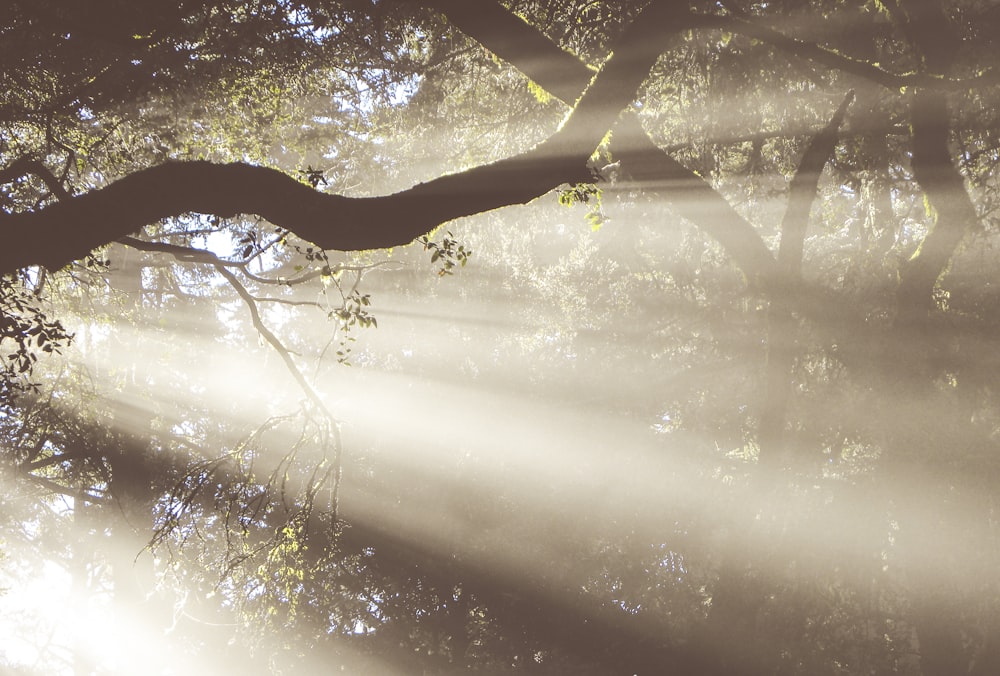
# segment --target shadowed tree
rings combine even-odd
[[[0,23],[0,269],[3,473],[27,499],[3,522],[12,560],[67,561],[81,598],[111,599],[135,640],[165,632],[159,651],[175,670],[242,668],[447,673],[993,673],[998,662],[996,488],[995,256],[998,71],[992,42],[1000,15],[985,2],[668,2],[369,0],[234,3],[211,0],[155,9],[109,1],[82,8],[15,1]],[[127,650],[97,649],[78,636],[69,661],[81,669],[129,670]],[[57,669],[56,650],[39,648],[41,668]]]

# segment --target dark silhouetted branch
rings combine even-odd
[[[953,162],[949,148],[950,118],[945,93],[934,89],[920,88],[913,92],[910,108],[912,155],[911,164],[914,177],[926,195],[931,221],[930,229],[911,258],[901,267],[897,301],[900,318],[905,323],[920,318],[934,308],[933,289],[945,270],[965,234],[978,220],[975,208],[965,188],[963,176]],[[921,1],[901,5],[903,11],[897,13],[904,32],[920,55],[924,67],[944,72],[951,67],[959,41],[949,19],[939,3]]]
[[[660,54],[665,38],[677,29],[680,13],[670,1],[658,0],[624,32],[616,48],[558,131],[532,150],[512,158],[443,177],[386,197],[352,198],[321,193],[275,169],[238,163],[172,162],[135,172],[108,186],[29,213],[0,214],[0,235],[9,242],[0,252],[0,273],[9,273],[34,263],[57,269],[101,246],[129,234],[146,224],[192,212],[228,217],[254,213],[325,249],[358,250],[404,245],[449,220],[535,199],[563,183],[576,183],[591,180],[585,161],[628,104]]]
[[[623,170],[649,193],[667,199],[680,215],[694,223],[717,240],[751,280],[760,281],[771,277],[774,271],[774,258],[754,228],[704,179],[682,165],[657,147],[648,137],[635,114],[627,114],[619,121],[613,140],[614,157],[622,162]],[[561,49],[534,28],[495,2],[466,3],[461,0],[433,0],[429,3],[444,12],[450,21],[469,36],[528,76],[544,89],[568,104],[572,104],[593,76],[593,71],[577,57]],[[699,26],[705,17],[685,12],[678,20],[680,29]]]
[[[850,91],[827,125],[810,142],[800,161],[789,190],[789,198],[782,224],[778,257],[779,275],[770,295],[767,320],[767,357],[765,373],[765,394],[758,427],[759,463],[769,467],[780,467],[794,461],[792,449],[788,447],[785,431],[788,406],[792,388],[791,378],[794,364],[797,327],[793,314],[802,280],[801,273],[804,243],[811,207],[817,195],[819,178],[823,168],[832,156],[838,139],[838,133],[849,106],[854,101],[854,92]]]
[[[804,242],[811,207],[816,198],[819,178],[825,165],[831,158],[838,139],[839,130],[842,124],[848,108],[855,98],[854,90],[848,93],[828,124],[811,141],[802,157],[789,189],[789,198],[781,228],[781,239],[777,258],[783,274],[788,275],[795,282],[800,275]]]
[[[0,171],[0,184],[7,184],[29,174],[34,174],[42,180],[51,193],[61,200],[70,198],[71,196],[62,183],[42,162],[29,156],[24,156],[13,162],[6,168]]]

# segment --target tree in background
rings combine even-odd
[[[997,669],[996,431],[993,262],[998,147],[992,38],[1000,16],[989,3],[875,2],[490,2],[193,2],[156,10],[110,1],[80,9],[57,3],[14,3],[2,26],[0,119],[3,345],[4,546],[15,582],[54,566],[77,599],[78,612],[40,626],[54,638],[7,660],[54,671],[147,670],[150,657],[172,669],[322,669],[580,673],[994,673]]]

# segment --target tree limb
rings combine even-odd
[[[771,467],[782,466],[794,460],[794,456],[787,443],[785,428],[794,362],[797,327],[792,312],[802,280],[801,272],[804,243],[811,207],[817,195],[819,177],[823,168],[832,156],[838,139],[838,133],[847,111],[855,96],[852,89],[847,95],[827,125],[812,139],[800,161],[789,190],[789,199],[782,222],[780,243],[777,257],[779,270],[776,286],[771,291],[767,319],[767,354],[765,372],[765,394],[758,427],[759,464]]]
[[[98,247],[132,233],[144,225],[191,212],[227,217],[255,213],[324,249],[359,250],[404,245],[450,220],[513,204],[529,202],[561,184],[590,181],[587,158],[632,99],[661,52],[664,39],[675,30],[683,13],[666,0],[657,0],[623,34],[614,51],[558,131],[541,144],[521,155],[439,178],[392,195],[372,198],[351,198],[321,193],[277,170],[239,163],[218,165],[205,162],[172,162],[141,170],[103,188],[28,213],[0,214],[0,234],[11,244],[0,250],[0,275],[30,265],[39,263],[51,269],[62,267]]]
[[[109,501],[107,497],[88,492],[82,489],[75,489],[64,486],[53,480],[24,471],[18,475],[23,478],[36,484],[48,491],[57,494],[62,495],[93,504],[107,504]]]
[[[660,149],[651,141],[634,113],[627,113],[619,122],[612,142],[615,158],[621,160],[624,170],[647,191],[668,200],[680,215],[695,224],[717,240],[751,280],[760,281],[770,278],[774,271],[774,258],[754,228],[704,179],[682,165]],[[456,27],[519,70],[548,92],[571,105],[594,75],[589,67],[577,57],[561,49],[537,30],[496,2],[469,3],[462,0],[429,0],[429,4],[441,10]],[[705,17],[688,13],[681,19],[681,27],[690,28],[699,24]]]
[[[924,87],[942,91],[958,91],[997,84],[1000,80],[1000,71],[992,70],[978,76],[966,78],[953,78],[937,73],[910,72],[899,74],[890,72],[864,61],[853,59],[833,49],[785,35],[778,31],[754,21],[732,16],[700,15],[702,28],[714,28],[744,35],[764,42],[795,56],[813,61],[837,70],[864,78],[890,89],[899,89],[903,87]]]
[[[28,174],[33,174],[41,178],[52,194],[61,200],[70,198],[71,196],[62,183],[41,161],[29,156],[23,156],[12,163],[6,168],[0,171],[0,185],[12,182]]]
[[[945,272],[951,259],[965,234],[978,220],[975,208],[965,188],[963,176],[953,163],[949,147],[950,119],[946,97],[943,92],[921,87],[913,92],[910,107],[913,176],[925,193],[931,223],[930,229],[911,258],[901,268],[897,299],[899,314],[904,323],[920,318],[934,307],[933,290],[937,281]],[[900,15],[904,31],[919,53],[923,66],[946,71],[951,65],[959,41],[946,14],[937,2],[914,2],[907,5],[908,12]]]
[[[838,133],[849,106],[856,97],[852,89],[847,95],[827,125],[813,138],[801,159],[789,189],[789,198],[781,228],[781,238],[777,259],[782,272],[789,277],[789,281],[795,282],[800,277],[804,242],[810,209],[816,197],[819,179],[823,168],[831,157],[838,139]]]

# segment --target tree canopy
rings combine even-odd
[[[0,22],[0,532],[4,667],[19,673],[304,673],[831,674],[990,674],[1000,672],[1000,571],[997,254],[1000,73],[995,44],[1000,10],[983,0],[638,1],[570,0],[189,0],[172,4],[12,0]]]

